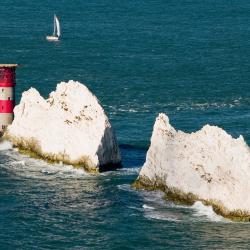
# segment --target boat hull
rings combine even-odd
[[[49,41],[59,41],[59,37],[55,36],[46,36],[46,39]]]

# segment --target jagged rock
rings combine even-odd
[[[34,153],[39,156],[50,161],[61,161],[65,163],[81,166],[90,171],[95,171],[104,170],[107,168],[120,165],[121,159],[117,142],[109,121],[97,99],[83,84],[73,81],[67,83],[63,82],[57,85],[56,91],[51,92],[47,101],[42,97],[36,89],[32,88],[22,94],[20,104],[15,107],[14,112],[15,117],[13,123],[8,128],[4,136],[23,151]]]
[[[237,220],[249,220],[250,216],[250,197],[247,192],[250,191],[250,150],[242,136],[236,139],[233,138],[222,129],[215,126],[206,125],[200,130],[194,133],[185,133],[181,131],[176,131],[169,123],[168,117],[164,114],[160,114],[156,120],[151,139],[151,144],[147,154],[146,161],[141,170],[135,186],[139,188],[154,189],[160,189],[166,192],[168,198],[181,203],[191,204],[198,199],[205,204],[211,204],[216,212],[226,217]]]

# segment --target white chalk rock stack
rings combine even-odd
[[[81,166],[90,171],[94,171],[105,170],[105,168],[119,166],[121,161],[118,145],[110,123],[103,109],[94,95],[90,92],[88,88],[79,82],[69,81],[68,83],[62,82],[57,85],[56,91],[50,93],[49,97],[46,101],[36,89],[32,88],[22,94],[20,104],[15,107],[14,112],[15,117],[13,123],[8,128],[5,137],[11,141],[16,146],[22,149],[35,153],[39,156],[48,160],[57,161],[61,161],[70,164]]]
[[[249,220],[250,216],[250,150],[242,136],[236,139],[233,138],[222,129],[218,127],[206,125],[200,130],[194,133],[185,133],[181,131],[176,131],[169,123],[168,117],[164,114],[160,114],[156,120],[153,131],[150,148],[147,153],[146,161],[141,170],[134,186],[151,189],[161,189],[166,192],[169,197],[176,201],[184,201],[184,203],[191,203],[196,200],[201,200],[205,204],[212,205],[215,211],[229,218],[239,220]]]

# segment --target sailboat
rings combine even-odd
[[[54,15],[54,31],[52,36],[46,36],[46,39],[49,41],[58,41],[60,37],[61,33],[59,20],[55,14]]]

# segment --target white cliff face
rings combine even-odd
[[[181,131],[176,131],[169,123],[168,117],[164,114],[160,114],[155,123],[151,140],[151,145],[147,153],[146,161],[140,172],[138,180],[142,184],[146,186],[163,186],[169,189],[178,190],[186,194],[191,193],[199,200],[208,201],[212,204],[219,204],[223,206],[224,211],[219,211],[223,214],[229,214],[236,210],[240,210],[250,215],[250,198],[249,194],[250,188],[250,150],[242,136],[236,139],[233,138],[222,129],[218,127],[206,125],[200,130],[194,133],[185,133]]]
[[[63,82],[57,85],[56,91],[52,92],[47,100],[42,97],[36,89],[32,88],[22,94],[21,103],[15,107],[14,112],[15,117],[13,123],[7,128],[6,137],[14,143],[14,145],[33,151],[39,155],[50,160],[59,160],[71,164],[84,164],[86,168],[94,169],[107,164],[119,164],[121,160],[117,142],[108,119],[103,109],[94,95],[81,83],[73,81],[67,83]]]

